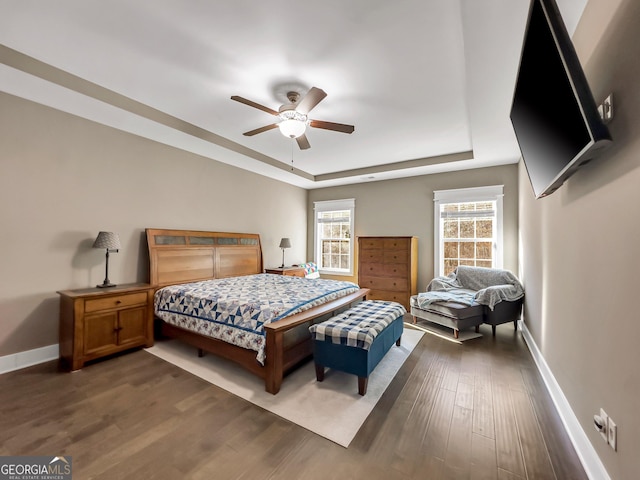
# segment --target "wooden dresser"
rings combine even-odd
[[[418,237],[358,237],[358,282],[361,288],[367,288],[371,290],[367,298],[374,300],[386,300],[395,301],[401,304],[410,312],[410,296],[417,294],[417,245]]]
[[[126,350],[137,347],[149,347],[154,345],[153,328],[153,300],[154,288],[148,284],[127,284],[109,288],[93,288],[59,291],[60,299],[60,358],[63,366],[71,370],[77,370],[83,367],[85,362]]]

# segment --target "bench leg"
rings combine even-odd
[[[459,331],[458,329],[454,329],[454,338],[457,339],[459,338]]]
[[[496,332],[496,325],[492,325],[492,333],[495,338]]]
[[[204,350],[200,348],[198,348],[198,357],[204,357]]]
[[[475,328],[475,333],[479,333],[479,325],[476,325]]]
[[[322,382],[324,379],[325,370],[324,366],[320,365],[316,363],[315,365],[316,377],[318,382]]]
[[[401,346],[401,338],[400,336],[396,342],[396,346]]]
[[[358,377],[358,391],[359,395],[363,396],[366,394],[368,382],[368,377]]]

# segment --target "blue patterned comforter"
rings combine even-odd
[[[257,351],[257,361],[264,365],[265,353],[265,335],[263,325],[276,321],[357,291],[359,286],[351,282],[322,279],[308,279],[281,275],[257,274],[169,286],[160,289],[155,293],[154,304],[156,316],[166,322],[182,328],[245,348]]]

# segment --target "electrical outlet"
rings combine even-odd
[[[609,123],[613,117],[613,105],[612,94],[608,94],[610,95],[598,106],[598,111],[600,116],[602,120],[605,124]]]
[[[599,415],[594,415],[594,426],[597,432],[598,431],[605,442],[608,443],[608,415],[601,407]]]
[[[613,420],[608,416],[607,423],[607,441],[608,443],[614,451],[617,451],[617,426]]]

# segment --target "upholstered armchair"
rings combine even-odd
[[[508,270],[464,266],[459,266],[450,276],[434,278],[427,287],[427,291],[411,297],[411,312],[415,323],[418,318],[446,326],[454,330],[454,337],[458,338],[459,329],[475,326],[477,331],[480,324],[485,323],[491,325],[494,337],[497,325],[513,321],[515,329],[521,312],[524,296],[524,290],[518,279]]]

